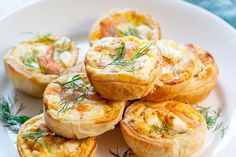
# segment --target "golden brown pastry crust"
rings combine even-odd
[[[97,42],[94,46],[89,49],[86,55],[85,59],[85,63],[87,75],[95,89],[102,97],[113,100],[132,100],[140,98],[146,95],[153,89],[154,85],[158,83],[159,79],[159,74],[161,70],[162,57],[159,51],[154,47],[150,41],[142,40],[129,36],[131,37],[116,38],[110,37],[104,38]],[[124,44],[124,56],[128,55],[130,56],[122,58],[119,64],[113,62],[120,56],[113,58],[109,57],[113,55],[113,51],[116,55],[120,55],[115,51]],[[144,51],[142,55],[133,60],[131,59],[139,53],[137,52],[147,45],[150,46]],[[131,64],[127,66],[119,65],[124,62],[131,62]],[[133,65],[133,71],[127,71],[128,67]],[[133,47],[129,50],[125,50],[132,44],[136,46]]]
[[[195,74],[191,81],[187,87],[181,90],[181,92],[174,98],[177,100],[183,101],[191,104],[195,104],[199,102],[204,100],[209,94],[215,86],[217,81],[218,73],[218,68],[214,59],[210,53],[198,46],[193,44],[189,44],[185,46],[189,49],[189,51],[192,53],[196,56],[200,65],[199,64],[199,69]]]
[[[160,78],[161,83],[162,81],[162,85],[155,85],[155,89],[152,91],[146,96],[142,99],[149,101],[152,101],[159,102],[174,98],[176,96],[185,88],[189,85],[190,82],[193,77],[196,70],[196,63],[197,59],[188,51],[188,49],[181,45],[169,40],[160,40],[159,42],[158,40],[156,46],[159,48],[162,53],[163,58],[163,63],[162,72]]]
[[[206,123],[203,116],[194,109],[190,105],[186,104],[176,101],[168,101],[160,103],[138,101],[128,107],[125,113],[124,119],[120,123],[122,133],[126,142],[128,145],[138,157],[188,157],[192,155],[198,151],[203,145],[207,128]]]
[[[38,97],[42,97],[45,89],[48,83],[57,78],[59,76],[56,74],[44,74],[40,68],[34,69],[27,66],[23,63],[22,58],[24,59],[21,55],[20,57],[21,50],[25,47],[26,51],[28,49],[27,48],[32,46],[33,47],[33,44],[37,45],[41,44],[38,48],[45,46],[48,46],[49,48],[53,47],[52,44],[45,41],[39,41],[36,39],[42,38],[44,37],[40,37],[38,38],[37,38],[25,41],[12,48],[8,51],[4,57],[4,62],[5,68],[9,77],[12,81],[15,87],[21,91],[32,96]],[[77,61],[78,55],[78,49],[75,44],[74,42],[71,42],[70,52],[73,57],[68,66],[67,68],[63,63],[56,62],[59,66],[59,70],[61,71],[75,65]],[[56,41],[63,38],[61,38],[50,36],[50,40],[54,40]],[[34,48],[29,48],[31,52]],[[38,50],[40,55],[41,54],[40,50]],[[24,53],[26,52],[21,52]],[[55,60],[55,55],[54,58]]]
[[[149,15],[143,12],[135,10],[129,9],[125,9],[121,10],[114,10],[112,11],[108,14],[102,17],[96,22],[94,24],[91,29],[91,31],[89,35],[89,40],[91,45],[100,39],[104,37],[112,36],[114,37],[116,36],[121,37],[125,35],[123,34],[122,36],[118,30],[117,25],[124,23],[128,23],[134,25],[134,26],[145,25],[149,27],[153,32],[149,32],[149,35],[148,40],[156,40],[160,39],[161,34],[159,24]],[[111,34],[107,34],[110,33],[108,32],[103,33],[103,29],[104,27],[108,29],[110,29],[109,30]],[[141,31],[140,33],[144,32],[144,30],[143,29],[139,30]]]
[[[96,136],[114,128],[117,123],[121,120],[126,102],[124,101],[113,101],[102,98],[96,93],[94,92],[92,87],[89,83],[85,73],[78,73],[76,74],[70,74],[62,76],[50,83],[47,87],[44,93],[44,97],[43,101],[45,110],[45,120],[49,128],[54,132],[64,137],[69,138],[74,138],[81,139],[87,137]],[[61,84],[70,82],[76,75],[77,82],[74,82],[73,84],[73,88],[78,88],[72,91],[72,88],[68,86],[62,86]],[[77,85],[74,87],[74,83]]]
[[[41,115],[36,116],[29,120],[24,124],[22,126],[17,136],[17,148],[19,153],[21,157],[30,157],[34,156],[47,157],[75,157],[79,156],[88,157],[93,157],[96,151],[97,143],[97,139],[96,137],[92,137],[80,140],[74,139],[66,139],[57,135],[56,135],[49,130],[48,129],[46,124],[45,123],[43,114],[39,114]],[[42,136],[35,144],[34,141],[35,139],[30,138],[26,138],[31,134],[42,130],[45,131],[43,138]]]

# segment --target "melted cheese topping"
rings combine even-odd
[[[91,47],[86,55],[86,66],[89,65],[92,69],[98,73],[117,74],[141,75],[146,78],[153,70],[160,63],[162,58],[158,50],[155,48],[151,42],[144,40],[140,40],[136,38],[132,37],[115,38],[111,37],[107,37],[102,39],[97,42]]]
[[[44,104],[46,108],[58,116],[59,120],[61,118],[73,121],[78,121],[94,120],[99,122],[108,120],[119,113],[122,108],[122,105],[116,103],[116,101],[110,101],[102,98],[94,91],[87,78],[85,74],[81,73],[80,74],[71,74],[60,77],[56,80],[49,84],[45,91],[44,96]],[[75,80],[77,81],[71,82],[75,77],[73,76],[77,76],[81,79]],[[63,83],[67,83],[72,82],[63,87],[62,85]]]
[[[66,157],[82,156],[87,157],[85,156],[90,156],[91,152],[95,149],[96,145],[96,138],[88,138],[80,140],[74,139],[67,139],[56,135],[50,131],[45,122],[43,116],[43,114],[40,115],[35,117],[26,122],[19,132],[17,144],[18,144],[18,150],[22,153],[27,154],[27,156],[32,157],[59,157],[68,156]],[[30,135],[34,134],[41,131],[44,131],[42,135],[35,143],[35,138],[30,137]]]
[[[32,72],[40,73],[45,74],[54,74],[58,75],[63,70],[71,67],[76,63],[77,59],[77,49],[75,43],[70,40],[69,38],[65,37],[60,38],[54,36],[46,35],[44,36],[38,37],[33,39],[22,42],[12,49],[11,55],[17,58],[19,64],[23,65],[26,69],[31,71]]]
[[[168,101],[160,103],[156,103],[140,101],[133,104],[128,108],[123,121],[134,131],[138,134],[147,136],[151,138],[156,138],[160,137],[165,138],[172,138],[179,134],[183,134],[187,133],[196,128],[200,126],[204,119],[200,113],[196,111],[193,107],[187,104],[176,101]]]
[[[164,59],[162,76],[161,76],[160,80],[165,84],[171,84],[169,85],[180,83],[189,79],[193,76],[195,69],[196,60],[194,56],[184,47],[172,41],[166,40],[161,40],[156,43],[157,48],[161,51]]]

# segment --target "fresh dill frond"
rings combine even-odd
[[[136,59],[144,55],[147,49],[150,48],[151,44],[152,46],[152,43],[148,43],[150,44],[147,44],[142,47],[141,46],[141,50],[140,48],[136,53],[131,59],[132,60]]]
[[[168,125],[165,123],[163,123],[163,130],[168,134],[170,134]]]
[[[81,76],[80,75],[76,75],[72,77],[71,81],[63,82],[65,83],[60,83],[60,86],[65,87],[68,85],[71,87],[76,88],[74,87],[78,86],[76,83],[76,81],[81,79]]]
[[[127,69],[126,67],[125,71],[134,73],[134,60],[144,55],[145,55],[146,50],[152,45],[152,43],[148,43],[150,44],[147,44],[142,47],[138,50],[136,52],[134,56],[129,59],[127,58],[123,58],[124,52],[125,54],[124,50],[125,46],[121,46],[116,49],[117,51],[118,49],[118,55],[111,63],[107,64],[104,68],[111,65],[116,66],[127,66]]]
[[[16,103],[16,98],[14,101],[10,101],[10,100],[3,97],[0,97],[0,119],[4,126],[15,132],[18,132],[21,124],[22,124],[29,119],[31,118],[27,116],[18,116],[18,114],[24,109],[23,104],[21,104],[19,108],[16,112],[17,113],[13,113],[13,111],[12,111]]]
[[[128,67],[124,70],[128,72],[134,73],[134,69],[135,71],[134,66],[135,65],[128,65]]]
[[[169,135],[174,134],[174,135],[178,134],[182,134],[186,133],[186,131],[182,131],[170,130],[169,126],[165,123],[162,123],[162,127],[160,127],[156,124],[155,124],[151,126],[152,130],[150,130],[158,133],[165,133]]]
[[[222,138],[223,138],[228,127],[225,127],[222,120],[220,120],[221,115],[222,111],[221,107],[217,108],[218,109],[211,112],[210,111],[210,106],[206,107],[201,106],[197,105],[195,107],[204,117],[207,124],[207,128],[213,132],[221,131],[220,132]]]
[[[140,36],[140,35],[139,31],[135,28],[129,27],[127,31],[125,31],[119,30],[120,33],[124,36],[132,36],[136,37],[140,39],[142,39]]]
[[[53,44],[56,40],[56,39],[52,37],[51,33],[46,33],[44,34],[40,34],[37,36],[36,37],[36,42],[43,43],[47,45],[49,45]]]
[[[33,50],[32,52],[28,52],[23,56],[21,56],[21,59],[24,64],[29,67],[35,69],[39,69],[40,68],[38,63],[37,62],[37,55]]]
[[[227,129],[228,129],[228,126],[224,126],[224,124],[220,129],[221,138],[223,138],[225,134]]]
[[[76,75],[72,77],[71,81],[63,82],[65,83],[60,83],[61,88],[62,86],[62,91],[64,94],[64,96],[58,104],[57,104],[60,108],[58,112],[58,114],[62,113],[63,114],[77,104],[83,102],[86,96],[87,96],[93,91],[92,87],[91,87],[85,83],[80,75]],[[69,93],[65,93],[69,90],[71,90],[73,91]]]
[[[166,123],[162,123],[162,126],[160,127],[156,124],[155,124],[151,126],[152,130],[152,131],[160,133],[165,133],[170,134],[170,130],[168,125]]]
[[[48,135],[46,131],[44,130],[40,130],[38,131],[24,135],[24,136],[21,137],[23,138],[33,140],[33,145],[35,145],[40,139],[41,138],[47,135]]]
[[[107,66],[111,65],[120,66],[129,66],[132,62],[130,60],[126,59],[122,59],[121,57],[116,57],[118,58],[115,58],[112,62],[107,65]]]
[[[122,44],[122,45],[116,48],[115,50],[117,54],[121,57],[123,56],[125,52],[124,53],[125,45],[126,44]]]
[[[110,149],[109,148],[109,153],[115,157],[130,157],[134,155],[134,154],[130,148],[129,148],[126,150],[119,150],[119,148],[117,147],[115,152]]]
[[[216,127],[218,119],[220,118],[221,114],[221,108],[216,109],[218,110],[214,110],[212,115],[209,114],[209,112],[206,112],[204,116],[207,124],[208,129],[214,129]]]

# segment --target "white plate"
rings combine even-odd
[[[235,84],[236,80],[236,32],[233,28],[217,17],[206,11],[197,7],[181,1],[135,0],[88,0],[84,1],[80,0],[52,0],[48,1],[39,1],[21,8],[0,20],[0,54],[1,58],[5,52],[12,46],[27,37],[21,32],[49,32],[55,34],[68,36],[75,40],[80,48],[80,61],[88,47],[87,39],[88,33],[92,23],[101,15],[114,8],[133,8],[142,10],[148,12],[157,19],[161,26],[162,33],[162,37],[175,40],[181,43],[195,43],[205,48],[211,52],[215,58],[219,67],[220,73],[217,85],[211,94],[202,104],[215,108],[220,105],[223,109],[222,120],[229,128],[224,138],[220,138],[219,133],[215,133],[209,132],[204,146],[200,152],[195,156],[201,157],[214,156],[220,157],[221,156],[234,157],[234,150],[236,143],[236,101],[233,99],[236,98],[236,88]],[[116,129],[108,132],[103,135],[99,136],[99,146],[95,157],[107,157],[112,156],[108,150],[118,147],[121,149],[126,147],[118,126]],[[6,130],[3,126],[0,125],[0,157],[12,157],[17,156],[17,152],[15,148],[15,135]],[[24,113],[32,116],[38,114],[41,110],[41,100],[32,98],[16,91],[19,101],[26,106]],[[13,95],[15,91],[7,77],[3,67],[1,59],[0,74],[0,95]]]

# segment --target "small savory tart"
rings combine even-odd
[[[207,126],[204,117],[190,105],[181,102],[175,101],[165,101],[160,103],[154,102],[137,101],[128,107],[126,110],[124,118],[120,124],[122,133],[124,138],[126,142],[136,155],[142,157],[190,157],[200,149],[204,142],[205,136],[207,130]]]
[[[162,82],[162,85],[155,85],[155,90],[151,91],[145,98],[144,96],[144,100],[151,101],[155,101],[159,102],[162,101],[167,100],[174,97],[189,84],[196,70],[196,59],[193,54],[189,52],[187,48],[181,45],[169,40],[159,40],[161,41],[157,41],[156,46],[161,52],[163,57],[163,61],[162,72],[160,78],[160,82]]]
[[[196,45],[190,44],[186,45],[186,46],[189,50],[191,52],[195,55],[198,60],[197,65],[198,69],[191,80],[190,84],[179,93],[175,98],[175,99],[193,104],[194,104],[203,100],[207,97],[214,87],[216,83],[218,75],[218,69],[215,61],[211,54],[205,50]]]
[[[158,76],[161,70],[162,56],[158,49],[155,47],[153,42],[145,40],[141,40],[135,37],[130,36],[128,37],[117,38],[113,37],[107,37],[100,40],[93,45],[88,51],[85,57],[85,65],[87,74],[92,84],[97,92],[103,97],[108,99],[117,100],[131,100],[140,98],[148,94],[154,88],[154,84],[158,83]]]
[[[48,83],[55,79],[59,76],[61,72],[73,66],[77,63],[78,49],[75,44],[72,40],[66,37],[58,37],[50,35],[44,35],[28,40],[22,42],[17,45],[9,50],[4,57],[4,62],[6,70],[15,87],[20,90],[30,95],[37,97],[42,97],[45,89]]]
[[[95,137],[91,137],[80,140],[76,139],[67,139],[63,137],[61,137],[52,132],[47,126],[45,122],[43,114],[34,117],[29,120],[24,124],[22,126],[17,136],[17,148],[19,153],[21,157],[93,157],[96,151],[97,143],[97,138]]]
[[[128,9],[124,9],[122,10],[115,10],[111,12],[105,16],[99,19],[93,26],[90,33],[89,37],[90,43],[91,45],[97,41],[98,40],[104,37],[119,37],[130,36],[134,36],[141,39],[152,40],[156,40],[160,39],[160,31],[159,24],[149,15],[143,12],[138,11],[136,10]]]
[[[105,99],[101,97],[94,91],[87,78],[85,73],[78,73],[76,74],[70,74],[62,76],[55,80],[50,83],[45,90],[43,100],[45,116],[45,120],[48,126],[51,130],[57,134],[67,138],[75,138],[80,139],[93,136],[96,136],[114,128],[117,123],[121,120],[124,110],[125,105],[126,101],[113,101]]]

